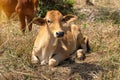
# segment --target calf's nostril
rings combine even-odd
[[[56,32],[56,36],[59,37],[63,37],[64,36],[64,32]]]
[[[64,36],[64,32],[61,32],[60,35],[63,36]]]
[[[56,32],[56,35],[59,35],[59,32]]]

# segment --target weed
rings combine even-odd
[[[46,2],[48,3],[40,1],[39,2],[38,12],[39,10],[38,15],[39,16],[40,16],[44,17],[46,12],[49,10],[56,10],[56,9],[63,13],[64,14],[73,13],[73,7],[72,9],[74,2],[74,0],[54,0],[56,1],[52,3],[51,1]],[[53,7],[53,5],[54,5],[54,6]]]

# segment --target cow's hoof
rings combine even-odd
[[[78,59],[81,60],[85,60],[86,59],[86,55],[84,54]]]
[[[38,58],[36,56],[32,56],[31,63],[35,64],[39,62]]]
[[[54,59],[50,59],[49,62],[49,66],[53,67],[57,66],[57,61]]]
[[[34,60],[32,58],[31,63],[36,64],[40,61],[38,59]]]
[[[77,59],[82,60],[84,60],[86,57],[84,53],[83,54],[83,50],[79,49],[81,50],[77,50],[77,54],[76,55]]]
[[[81,50],[77,50],[77,52],[76,57],[79,58],[83,56],[83,50],[79,49]]]

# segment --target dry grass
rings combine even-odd
[[[88,21],[88,19],[82,20],[83,21],[80,20],[76,23],[80,25],[83,34],[88,36],[90,41],[91,49],[92,49],[91,54],[88,54],[86,59],[87,60],[76,63],[72,63],[69,61],[65,61],[60,65],[57,67],[53,68],[46,66],[40,66],[39,64],[33,65],[31,64],[30,59],[32,49],[35,38],[37,34],[37,28],[35,24],[31,33],[27,32],[25,36],[23,36],[19,29],[19,23],[16,19],[8,21],[7,22],[2,19],[1,18],[0,25],[0,80],[120,80],[120,28],[119,24],[113,24],[111,20],[103,21],[105,22],[99,21]],[[91,8],[90,6],[90,10],[96,9],[95,7]],[[88,5],[85,9],[89,9]],[[118,5],[116,3],[116,6],[115,11]]]

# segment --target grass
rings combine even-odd
[[[114,7],[112,6],[113,11],[111,13],[111,11],[110,7],[105,7],[111,4],[107,4],[101,12],[102,5],[97,6],[97,9],[96,7],[82,6],[81,5],[80,10],[85,9],[89,10],[91,11],[96,10],[91,19],[89,16],[89,12],[87,12],[87,13],[83,11],[80,13],[78,8],[75,10],[78,16],[80,15],[79,19],[76,23],[80,25],[82,33],[85,35],[87,35],[90,41],[91,49],[92,49],[91,54],[87,54],[87,57],[85,61],[83,61],[76,63],[70,63],[69,61],[65,61],[60,65],[57,67],[53,68],[46,66],[40,66],[39,64],[33,65],[31,64],[30,60],[33,44],[38,31],[37,29],[40,28],[36,25],[33,25],[33,31],[31,32],[26,32],[26,35],[22,35],[22,34],[19,29],[19,24],[18,20],[14,20],[6,21],[3,19],[1,19],[0,24],[0,80],[51,80],[119,80],[120,78],[120,28],[119,24],[114,24],[114,20],[119,20],[119,18],[115,16],[119,16],[117,9],[115,9],[119,6],[116,4],[116,8],[114,4]],[[112,15],[112,18],[109,16],[106,17],[106,13],[109,13],[109,15]],[[85,14],[82,17],[81,14]],[[98,5],[98,2],[95,3]],[[99,13],[99,15],[95,14]],[[98,18],[99,20],[95,20]],[[102,15],[102,19],[100,17],[101,17]],[[104,19],[108,18],[107,19],[107,20]]]
[[[84,32],[87,33],[85,34],[89,36],[91,45],[92,47],[93,52],[97,52],[95,53],[99,55],[99,57],[96,56],[99,61],[99,63],[104,70],[105,72],[102,79],[105,80],[119,80],[120,78],[119,73],[120,75],[119,71],[120,61],[120,53],[119,55],[120,49],[119,50],[120,44],[120,39],[119,37],[120,35],[118,35],[119,31],[117,30],[120,30],[120,27],[117,25],[110,24],[110,22],[107,22],[103,23],[93,23],[88,25],[89,28],[84,29]]]

